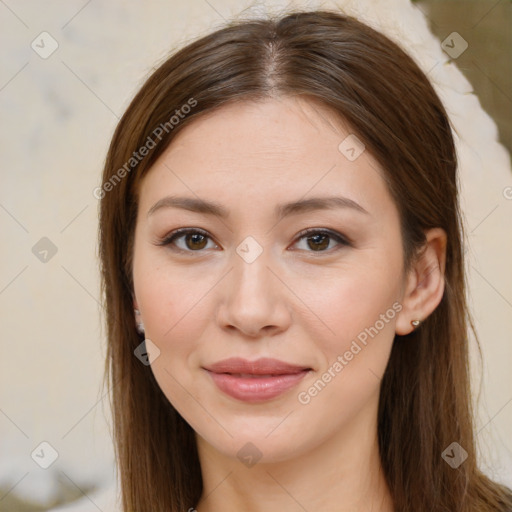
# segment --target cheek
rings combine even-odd
[[[400,254],[383,245],[379,250],[360,252],[343,267],[338,269],[328,278],[320,281],[322,292],[313,293],[313,283],[302,282],[301,291],[304,297],[316,297],[312,308],[322,320],[322,329],[311,327],[308,338],[315,340],[316,348],[321,354],[321,366],[315,376],[301,386],[297,399],[312,416],[321,418],[326,410],[336,410],[340,422],[346,421],[378,393],[381,380],[388,362],[394,338],[396,317],[401,309],[400,299],[401,283],[401,261]]]
[[[190,269],[180,271],[170,265],[154,266],[154,263],[141,257],[138,268],[134,263],[135,290],[137,298],[140,302],[145,326],[145,336],[158,347],[159,355],[151,362],[151,369],[160,388],[169,401],[184,416],[194,429],[204,429],[209,419],[200,406],[201,394],[196,388],[191,378],[195,360],[204,342],[204,333],[207,324],[211,319],[211,314],[206,310],[208,303],[208,293],[217,281],[213,277],[198,278],[198,273]]]
[[[334,433],[338,427],[351,421],[367,404],[375,405],[378,395],[381,381],[388,362],[395,334],[395,319],[402,306],[397,302],[399,287],[397,281],[376,271],[357,273],[355,271],[342,282],[333,282],[323,295],[323,303],[317,305],[321,318],[334,332],[322,337],[315,336],[313,330],[308,335],[316,341],[316,349],[320,351],[322,364],[314,376],[303,384],[298,391],[297,402],[309,419],[313,430],[323,431],[326,436]],[[300,431],[300,424],[296,424],[298,434]]]
[[[210,274],[199,277],[201,273],[191,267],[187,269],[179,269],[171,265],[157,264],[150,256],[140,255],[139,259],[134,261],[134,282],[136,294],[144,320],[146,338],[151,340],[159,349],[158,357],[151,362],[151,369],[160,388],[170,402],[181,412],[189,411],[187,415],[192,414],[192,419],[197,415],[205,421],[200,409],[195,413],[191,413],[200,399],[200,393],[196,390],[191,377],[193,368],[197,365],[197,357],[204,342],[206,326],[211,320],[211,311],[207,311],[209,294],[218,279]]]
[[[361,257],[360,261],[335,270],[329,275],[312,275],[311,279],[299,279],[294,289],[315,314],[307,313],[303,318],[311,318],[312,321],[296,320],[306,328],[317,333],[310,332],[311,339],[322,340],[323,347],[319,347],[332,358],[334,353],[338,354],[349,349],[351,342],[358,338],[363,344],[367,338],[373,339],[382,332],[383,337],[388,339],[394,335],[394,325],[397,312],[401,307],[399,303],[401,286],[400,275],[400,260],[396,263],[385,260],[382,254],[373,257]],[[320,339],[318,336],[320,329],[324,334]]]
[[[165,350],[168,345],[182,346],[181,341],[186,341],[189,346],[197,337],[193,334],[202,327],[197,320],[208,318],[205,309],[205,299],[209,292],[215,285],[216,277],[207,272],[203,272],[193,267],[171,265],[161,253],[156,256],[149,250],[136,255],[134,259],[134,287],[146,328],[147,337],[153,337],[165,346],[160,347]],[[182,338],[187,333],[186,340]]]

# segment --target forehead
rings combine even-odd
[[[142,182],[140,207],[149,209],[153,203],[169,192],[200,196],[246,207],[251,200],[261,208],[265,204],[294,200],[309,195],[340,193],[364,204],[392,201],[382,177],[383,170],[369,152],[363,149],[350,127],[319,102],[297,97],[284,97],[262,101],[241,101],[229,104],[198,118],[180,132],[150,170]]]
[[[225,162],[228,166],[237,157],[242,168],[263,158],[267,163],[275,165],[296,160],[309,162],[327,151],[323,160],[331,158],[338,153],[338,143],[350,133],[350,129],[334,118],[333,112],[318,102],[298,97],[282,97],[261,101],[242,101],[234,102],[201,116],[177,135],[166,152],[174,158],[182,158],[183,154],[193,150],[195,159],[199,159],[203,155],[214,158],[217,163]],[[264,171],[265,166],[261,165],[259,170]]]

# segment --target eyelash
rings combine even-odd
[[[326,235],[335,240],[340,246],[326,250],[316,251],[306,251],[314,254],[316,253],[320,254],[325,253],[329,254],[339,249],[344,246],[348,247],[353,245],[348,238],[335,231],[327,229],[319,229],[312,228],[301,231],[297,236],[297,242],[304,238],[311,237],[315,235]],[[198,228],[180,228],[170,233],[156,244],[159,246],[170,246],[175,240],[183,237],[188,234],[200,234],[210,239],[212,239],[207,232]],[[172,249],[182,253],[204,252],[204,248],[196,251],[187,249],[187,250],[176,247]]]

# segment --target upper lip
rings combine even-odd
[[[204,367],[208,371],[215,373],[241,374],[258,375],[280,375],[293,374],[312,369],[310,367],[292,364],[280,360],[269,358],[262,358],[252,361],[241,358],[231,358],[219,361]]]

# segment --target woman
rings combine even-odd
[[[124,511],[310,510],[321,511],[512,511],[512,492],[483,475],[477,466],[468,374],[467,336],[471,323],[466,306],[462,235],[456,183],[457,160],[450,125],[444,108],[422,71],[394,42],[357,20],[332,11],[293,13],[277,19],[233,23],[180,49],[155,71],[135,97],[116,129],[106,160],[101,190],[100,249],[108,333],[106,376],[111,383],[116,447]]]

